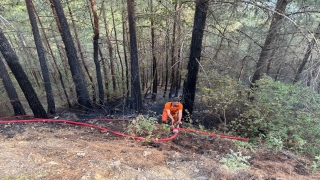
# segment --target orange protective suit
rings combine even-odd
[[[177,121],[178,119],[178,114],[179,110],[183,110],[183,106],[180,102],[179,105],[176,107],[172,106],[172,103],[171,102],[167,102],[164,107],[164,109],[162,115],[162,122],[165,123],[166,123],[166,122],[168,118],[167,110],[170,110],[170,113],[173,117],[174,121]]]

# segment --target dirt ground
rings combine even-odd
[[[281,180],[320,179],[320,172],[312,173],[310,168],[305,168],[311,161],[288,151],[274,152],[259,147],[253,152],[246,148],[240,148],[231,140],[180,131],[176,139],[161,143],[146,141],[138,141],[116,135],[89,127],[59,123],[39,123],[13,123],[0,125],[0,179],[8,180],[15,179],[43,179],[54,180],[58,179],[73,180],[158,180],[166,179],[175,180],[216,180],[241,179],[245,180],[252,179]],[[250,169],[235,171],[220,163],[221,158],[226,157],[230,150],[241,152],[243,156],[250,156]],[[72,114],[67,118],[93,124],[112,130],[125,133],[129,121],[114,121],[82,119]],[[160,127],[156,131],[158,139],[172,136],[172,132],[164,130]]]

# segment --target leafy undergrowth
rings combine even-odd
[[[115,179],[187,179],[280,179],[320,179],[320,172],[313,168],[316,161],[284,150],[276,152],[267,149],[264,144],[253,144],[246,142],[236,141],[180,131],[178,135],[174,140],[161,143],[149,141],[138,141],[117,136],[113,134],[88,127],[78,126],[62,123],[17,123],[0,126],[0,139],[1,143],[0,150],[0,178],[5,180],[18,179]],[[115,131],[135,135],[148,136],[152,138],[163,138],[173,135],[169,127],[165,125],[158,125],[150,132],[150,127],[140,132],[136,130],[142,126],[149,127],[147,122],[142,123],[127,121],[106,121],[82,119],[76,114],[71,115],[76,120],[102,126]]]
[[[275,150],[281,150],[285,148],[290,148],[302,153],[311,154],[314,158],[320,154],[320,112],[320,95],[311,88],[300,83],[290,84],[292,83],[283,83],[279,81],[275,81],[271,78],[266,76],[262,78],[254,84],[254,88],[249,89],[247,85],[243,85],[229,77],[218,75],[212,77],[212,83],[216,85],[211,88],[204,87],[197,93],[198,99],[195,105],[197,112],[195,120],[209,128],[217,128],[221,131],[231,133],[243,137],[262,139],[266,140],[266,144],[271,148]],[[296,144],[292,147],[286,146],[293,143]]]

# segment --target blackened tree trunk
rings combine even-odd
[[[13,108],[15,117],[16,116],[19,115],[24,115],[26,114],[24,109],[20,101],[17,93],[14,86],[6,69],[5,65],[0,56],[0,78],[2,79],[4,87],[10,100],[10,102]]]
[[[311,52],[315,44],[317,39],[319,39],[320,35],[320,23],[319,23],[315,33],[314,36],[314,37],[308,46],[307,50],[301,63],[295,76],[293,83],[294,83],[298,82],[301,74],[305,66],[306,65],[311,54]]]
[[[35,43],[37,51],[43,77],[44,84],[46,92],[47,101],[48,107],[48,113],[53,114],[55,113],[55,104],[50,78],[48,67],[46,61],[43,44],[42,44],[40,35],[35,14],[34,11],[34,7],[32,1],[33,0],[25,0],[29,16],[30,21],[32,28]]]
[[[95,4],[94,0],[90,0],[91,4],[91,6],[94,18],[94,35],[93,39],[94,55],[94,61],[96,68],[96,75],[98,84],[99,94],[99,102],[102,106],[104,103],[104,94],[102,78],[101,71],[100,63],[98,58],[99,52],[99,31],[99,18],[97,13]]]
[[[61,71],[58,67],[57,61],[55,56],[53,52],[50,44],[45,31],[43,27],[42,23],[36,10],[34,8],[34,11],[36,15],[39,22],[40,27],[41,27],[40,29],[42,30],[42,34],[44,35],[47,47],[48,47],[50,54],[53,60],[54,66],[55,68],[56,66],[55,70],[59,76],[60,82],[63,89],[63,91],[65,95],[67,102],[70,108],[71,106],[71,105],[68,95],[66,91],[64,80],[63,80]],[[60,95],[61,100],[63,100],[61,96]]]
[[[151,40],[152,56],[152,60],[153,64],[152,69],[153,80],[152,93],[152,100],[156,100],[157,92],[158,79],[157,66],[157,61],[155,53],[155,34],[154,21],[154,17],[151,17]],[[152,0],[150,0],[151,13],[152,12],[153,14],[153,4]]]
[[[167,97],[166,96],[168,86],[169,70],[169,53],[168,49],[169,43],[169,22],[167,19],[166,23],[166,27],[165,44],[165,84],[163,98]]]
[[[142,100],[140,82],[139,73],[138,52],[137,48],[135,19],[135,9],[134,0],[127,0],[128,11],[129,29],[130,38],[130,42],[131,68],[131,78],[132,86],[131,90],[132,104],[132,108],[136,110],[137,111],[139,111],[143,109],[142,104]]]
[[[122,27],[123,47],[123,51],[125,63],[126,85],[126,93],[125,98],[126,96],[126,101],[125,103],[127,107],[129,104],[129,94],[130,96],[129,89],[129,82],[130,84],[129,77],[129,68],[128,64],[127,49],[127,42],[128,42],[126,37],[127,33],[127,25],[126,21],[124,1],[122,0],[122,6],[123,4],[122,11]]]
[[[197,78],[199,67],[199,63],[201,54],[202,42],[204,31],[206,19],[207,12],[208,8],[209,0],[197,0],[196,2],[196,6],[194,18],[194,22],[192,35],[190,51],[190,55],[187,70],[188,68],[187,77],[187,78],[184,85],[183,94],[183,101],[184,109],[188,110],[188,111],[191,115],[193,111],[193,105],[194,103],[196,86]]]
[[[83,66],[80,65],[82,69],[88,75],[90,83],[92,95],[92,101],[95,102],[96,102],[96,89],[93,77],[85,60],[84,53],[84,52],[81,46],[80,39],[79,37],[75,18],[74,17],[73,12],[71,8],[70,3],[69,1],[66,1],[66,5],[67,4],[70,17],[72,20],[72,26],[74,33],[74,39],[76,43],[78,49],[77,49],[80,55],[80,63],[81,61]],[[90,8],[88,4],[87,8],[88,7],[89,12],[90,12]],[[90,19],[92,20],[91,16],[91,12],[90,15]],[[61,30],[60,33],[62,33]]]
[[[79,62],[76,50],[70,31],[69,26],[62,7],[61,2],[60,0],[53,0],[54,6],[55,9],[62,29],[61,33],[63,41],[65,45],[65,48],[67,53],[68,61],[72,75],[76,88],[76,92],[79,105],[80,105],[88,109],[92,108],[90,103],[89,94],[84,80],[84,76]]]
[[[8,65],[16,79],[26,98],[30,107],[33,112],[34,116],[38,118],[48,118],[48,116],[40,101],[39,100],[37,95],[35,91],[32,86],[32,85],[22,67],[19,61],[17,56],[13,50],[1,29],[0,30],[0,51],[5,59]]]
[[[176,84],[176,71],[177,69],[175,64],[176,62],[175,45],[176,47],[176,34],[177,16],[177,10],[178,2],[175,2],[175,4],[174,9],[176,13],[174,15],[173,31],[172,34],[171,53],[171,76],[170,81],[171,81],[170,85],[169,98],[171,98],[175,92]]]
[[[251,86],[252,87],[254,87],[255,82],[261,78],[264,73],[266,73],[267,67],[267,65],[269,61],[270,54],[273,50],[275,48],[274,43],[274,42],[277,37],[277,35],[278,29],[282,22],[283,16],[282,14],[285,12],[286,6],[292,1],[290,0],[278,0],[276,6],[275,11],[278,13],[274,13],[272,19],[264,45],[262,48],[258,62],[257,62],[255,71],[252,79]]]
[[[175,95],[173,96],[178,97],[181,84],[181,61],[182,63],[181,55],[182,57],[181,51],[182,47],[181,40],[181,7],[181,3],[182,2],[178,1],[178,5],[177,22],[177,32],[178,30],[177,37],[177,41],[179,44],[180,45],[181,43],[181,49],[179,46],[178,50],[177,55],[177,60],[176,67],[177,65],[176,71],[176,75]]]
[[[107,68],[106,59],[107,58],[104,58],[103,54],[100,47],[99,48],[99,52],[101,59],[103,74],[104,79],[104,83],[106,91],[106,100],[107,102],[110,96],[109,89],[108,91],[109,87],[108,72]]]

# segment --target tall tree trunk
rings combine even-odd
[[[78,48],[78,50],[80,54],[80,58],[83,65],[84,69],[87,74],[89,78],[92,91],[92,101],[95,102],[96,100],[96,95],[95,84],[91,73],[85,61],[84,54],[82,50],[81,45],[78,34],[77,27],[75,21],[73,17],[73,14],[68,0],[67,3],[70,16],[72,20],[72,24],[75,36],[75,40]],[[90,18],[92,23],[91,13],[90,14]],[[89,10],[89,6],[88,4],[88,8]],[[90,10],[88,11],[90,12]],[[94,30],[94,27],[93,28]]]
[[[0,51],[5,59],[8,65],[16,79],[26,98],[30,107],[33,112],[35,117],[40,118],[48,118],[48,116],[41,103],[38,98],[38,97],[22,67],[17,56],[6,38],[3,33],[2,29],[0,29]]]
[[[98,57],[99,49],[99,18],[96,9],[95,5],[94,0],[90,0],[93,14],[94,16],[94,35],[93,39],[94,55],[94,61],[96,68],[96,75],[98,84],[99,94],[99,103],[102,105],[104,105],[104,93],[102,79],[100,64]]]
[[[109,86],[108,72],[107,65],[107,61],[106,63],[107,59],[104,56],[101,49],[100,44],[99,46],[99,54],[101,58],[101,61],[103,73],[103,81],[105,86],[106,96],[106,101],[108,101],[110,97]],[[103,16],[103,19],[105,23],[105,10],[104,4],[105,0],[102,0],[101,5],[100,15],[98,16]],[[103,12],[104,14],[102,14]]]
[[[54,63],[55,67],[55,69],[59,75],[60,82],[64,92],[67,102],[69,107],[71,107],[71,104],[67,93],[66,90],[64,83],[64,81],[62,75],[62,74],[59,67],[58,67],[56,58],[53,52],[50,44],[48,40],[47,36],[45,32],[41,21],[38,15],[36,10],[34,8],[34,11],[36,15],[38,20],[43,34],[45,38],[47,47],[48,47],[49,51]]]
[[[132,102],[132,107],[137,111],[139,111],[143,109],[142,104],[142,100],[140,83],[139,72],[138,52],[137,47],[136,33],[135,16],[135,4],[134,0],[127,0],[128,12],[129,27],[130,39],[130,44],[131,50],[130,48],[131,62],[131,76],[132,88],[131,92]]]
[[[169,44],[169,20],[167,20],[166,23],[166,27],[165,44],[165,84],[163,98],[167,97],[166,96],[168,84],[169,72],[169,52],[168,48]]]
[[[24,109],[21,103],[18,95],[14,86],[6,69],[5,65],[3,61],[0,56],[0,78],[2,79],[4,87],[10,100],[10,102],[13,108],[15,117],[16,116],[19,115],[24,115],[26,114]]]
[[[193,106],[195,97],[196,85],[198,72],[199,68],[199,64],[198,61],[200,61],[202,45],[202,41],[204,32],[205,25],[207,12],[208,8],[209,0],[197,0],[196,3],[196,7],[195,11],[193,28],[192,35],[190,51],[190,57],[187,68],[188,70],[187,74],[187,78],[184,85],[183,94],[183,99],[184,109],[188,110],[188,111],[191,115],[193,111]],[[184,113],[185,115],[185,110]]]
[[[274,46],[274,42],[277,37],[277,35],[278,29],[282,22],[283,16],[279,14],[278,13],[282,13],[281,14],[285,13],[286,6],[292,1],[290,0],[278,0],[276,6],[275,11],[278,12],[273,14],[273,15],[269,30],[263,47],[262,48],[259,59],[257,63],[255,71],[253,75],[251,86],[252,87],[254,87],[255,82],[260,79],[264,72],[265,74],[266,72],[267,65],[270,57],[270,53],[275,47]]]
[[[68,96],[67,89],[68,91],[68,88],[71,93],[71,95],[73,95],[75,94],[73,88],[70,86],[72,83],[69,81],[69,70],[67,60],[65,57],[66,56],[65,49],[65,48],[60,45],[56,37],[57,36],[53,36],[58,52],[62,63],[64,74],[65,72],[66,80],[66,84],[68,84],[69,86],[64,86],[62,73],[59,73],[60,77],[59,77],[62,83],[62,86],[64,90],[68,103],[69,107],[72,107],[72,105]],[[62,33],[62,28],[60,24],[59,19],[57,15],[57,13],[54,7],[54,3],[53,0],[50,0],[51,6],[52,11],[54,15],[58,30],[59,30],[60,34]],[[50,24],[51,29],[54,29],[52,24]],[[63,48],[64,50],[62,50]],[[60,69],[59,67],[58,69]]]
[[[102,52],[101,53],[101,48],[99,48],[99,53],[101,58],[102,66],[103,71],[104,81],[106,92],[106,98],[107,102],[110,96],[109,91],[109,86],[108,73],[106,61],[106,57],[105,59]]]
[[[125,65],[125,69],[126,83],[126,96],[125,94],[126,100],[126,104],[128,107],[129,101],[129,94],[130,96],[129,87],[129,82],[130,84],[129,77],[129,68],[128,64],[127,49],[127,41],[128,43],[126,36],[127,28],[126,24],[127,25],[126,21],[124,1],[122,0],[122,6],[123,4],[122,13],[122,28],[123,46]]]
[[[311,52],[316,42],[316,40],[320,38],[320,22],[317,27],[316,31],[314,35],[314,38],[312,40],[309,44],[307,50],[301,63],[294,78],[293,84],[294,83],[298,82],[301,74],[305,66],[306,65],[311,54]]]
[[[150,26],[151,24],[151,41],[152,59],[152,63],[153,61],[152,68],[152,76],[153,80],[152,93],[152,100],[156,100],[157,92],[158,79],[157,66],[157,61],[155,51],[155,33],[154,22],[154,18],[152,15]],[[150,0],[151,13],[153,13],[153,0]]]
[[[120,53],[118,40],[116,26],[114,14],[113,9],[112,3],[110,7],[111,9],[111,13],[112,17],[113,27],[115,38],[116,50],[118,55],[121,68],[121,78],[122,82],[121,83],[123,91],[124,94],[124,69],[122,59]]]
[[[111,37],[110,32],[108,26],[108,24],[106,20],[106,15],[104,5],[103,3],[102,9],[104,22],[106,34],[107,41],[109,54],[110,59],[110,63],[111,75],[113,91],[116,92],[117,90],[117,85],[115,69],[115,62],[113,54],[113,47],[111,41]]]
[[[170,98],[172,97],[175,91],[176,86],[176,63],[176,56],[175,52],[176,40],[176,33],[177,15],[177,10],[178,2],[175,2],[175,6],[174,9],[175,13],[174,16],[173,31],[172,35],[171,52],[171,79],[169,97]]]
[[[51,84],[48,67],[46,61],[43,44],[42,44],[40,35],[35,14],[34,11],[34,7],[32,1],[33,0],[25,0],[29,16],[30,21],[32,28],[35,43],[42,72],[44,84],[46,92],[47,101],[48,107],[48,113],[53,114],[55,113],[55,103],[52,90]]]
[[[175,97],[178,97],[179,89],[180,91],[181,79],[180,69],[181,63],[181,48],[178,48],[177,57],[176,69],[176,73],[175,78],[176,76],[175,87]],[[181,38],[181,4],[180,0],[178,2],[177,23],[177,31],[178,29],[177,37],[177,41],[182,47]]]
[[[63,30],[61,35],[64,42],[68,58],[68,60],[73,79],[74,82],[76,87],[76,91],[78,102],[80,105],[88,109],[92,108],[90,101],[89,94],[84,80],[84,76],[78,59],[76,49],[74,45],[67,20],[64,14],[62,6],[60,0],[53,0],[55,9],[57,13],[59,20],[61,26]]]
[[[142,56],[138,56],[140,57],[141,66],[143,67],[140,68],[141,76],[140,75],[142,89],[143,91],[147,89],[148,85],[148,71],[147,73],[148,62],[145,61],[147,61],[145,57],[146,53],[147,54],[145,45],[140,41],[139,43],[138,41],[138,49],[141,49],[140,54]],[[142,33],[143,35],[143,32]]]
[[[278,48],[274,48],[271,52],[269,56],[270,58],[268,60],[266,68],[266,73],[265,71],[266,75],[268,75],[269,77],[270,73],[271,69],[272,71],[271,67],[272,69],[272,64],[274,60],[274,55],[278,52]],[[274,46],[278,46],[279,48],[279,40],[275,40],[278,41],[273,43]]]

